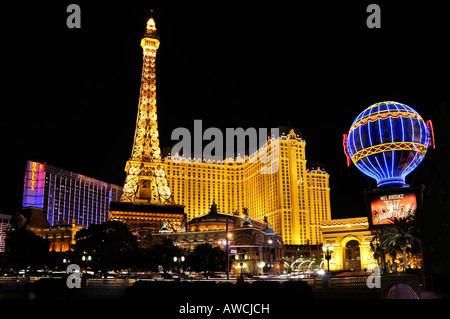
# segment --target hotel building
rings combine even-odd
[[[271,139],[252,155],[232,160],[216,161],[186,158],[178,155],[167,156],[164,161],[167,166],[167,180],[175,202],[180,205],[184,205],[188,220],[206,214],[213,200],[217,203],[218,208],[225,214],[232,214],[236,212],[241,212],[244,207],[248,209],[249,216],[260,221],[266,216],[274,231],[281,234],[284,243],[296,245],[322,243],[321,232],[321,221],[331,219],[329,175],[324,169],[308,167],[305,155],[305,141],[298,130],[292,129],[288,132],[281,132],[281,136]],[[262,156],[266,156],[271,160],[267,165],[260,160]]]
[[[73,223],[87,227],[92,224],[98,224],[107,221],[109,217],[109,205],[110,201],[119,199],[122,192],[122,187],[108,183],[50,165],[38,162],[28,161],[26,167],[25,180],[24,185],[23,208],[33,207],[42,209],[47,220],[50,226],[61,225],[64,223]]]
[[[162,229],[157,233],[152,234],[151,239],[151,245],[161,243],[163,238],[168,238],[173,240],[178,247],[188,250],[193,250],[198,245],[206,243],[226,250],[227,244],[226,238],[228,238],[230,257],[230,268],[236,274],[244,273],[253,275],[264,274],[280,274],[283,270],[283,242],[281,236],[272,230],[270,223],[253,219],[244,213],[243,215],[231,215],[222,213],[217,211],[217,205],[213,203],[210,210],[207,214],[194,218],[187,222],[183,223],[183,231],[175,233],[170,232],[168,228]],[[236,256],[241,257],[248,256],[243,260],[235,260]]]

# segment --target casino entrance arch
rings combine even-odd
[[[353,238],[343,243],[344,249],[344,268],[347,270],[361,271],[361,256],[360,245],[359,241]]]
[[[333,244],[334,249],[330,263],[330,270],[335,271],[346,271],[350,269],[356,270],[373,270],[377,263],[373,258],[373,253],[370,247],[370,242],[373,236],[369,228],[367,217],[350,218],[322,221],[322,232],[324,244]]]

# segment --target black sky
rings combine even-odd
[[[354,117],[376,101],[395,100],[413,107],[426,119],[433,119],[437,105],[449,100],[449,25],[444,5],[405,2],[361,1],[353,3],[317,1],[309,4],[258,3],[252,5],[229,1],[204,5],[189,3],[164,5],[155,1],[114,3],[77,1],[81,8],[81,29],[68,29],[66,24],[68,0],[52,3],[18,3],[3,10],[3,100],[1,122],[2,164],[5,174],[0,188],[4,197],[0,211],[13,212],[20,208],[25,164],[28,159],[44,162],[122,186],[125,176],[123,169],[131,151],[135,126],[142,62],[140,40],[152,8],[161,42],[157,58],[157,101],[161,146],[172,146],[171,133],[177,127],[193,128],[193,119],[203,119],[203,127],[236,128],[290,126],[299,127],[307,144],[307,161],[324,163],[330,175],[332,218],[364,216],[361,190],[375,186],[373,180],[365,179],[354,166],[347,168],[342,148],[342,134],[347,133]],[[381,29],[367,29],[367,5],[374,2],[381,6]],[[420,182],[420,169],[416,182]]]

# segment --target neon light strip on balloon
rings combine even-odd
[[[429,132],[430,138],[429,146],[431,146],[434,150],[435,148],[434,129],[433,126],[432,121],[430,120],[429,119],[426,123]]]
[[[365,124],[369,122],[374,122],[378,120],[379,119],[396,118],[400,117],[407,118],[413,117],[411,118],[423,120],[419,115],[413,113],[405,112],[389,112],[391,113],[376,114],[367,118],[365,118],[359,121],[353,125],[350,129],[349,133],[360,126]]]
[[[369,107],[365,110],[356,118],[352,124],[350,131],[352,131],[354,126],[359,122],[364,121],[360,124],[365,124],[369,120],[368,117],[370,117],[374,122],[378,118],[386,118],[389,116],[397,117],[401,115],[405,117],[409,117],[411,116],[416,119],[416,118],[423,121],[422,117],[412,108],[404,104],[397,102],[391,101],[386,102],[382,102],[374,104]],[[397,108],[397,112],[389,109],[389,106],[393,106]],[[386,106],[386,110],[380,110],[380,106]],[[401,111],[399,110],[398,105],[405,109]],[[377,112],[373,112],[373,108],[377,108]]]
[[[425,145],[419,143],[407,142],[395,142],[393,143],[386,143],[373,146],[359,151],[352,156],[352,161],[356,164],[361,159],[371,155],[388,151],[404,150],[411,151],[416,151],[425,156],[427,149]]]
[[[368,127],[369,141],[369,142],[372,147],[373,145],[371,134],[371,130],[370,126],[371,122],[369,122],[367,123]],[[373,171],[377,172],[377,170],[370,159],[369,157],[367,160],[368,162],[371,166],[373,170]],[[383,176],[381,175],[380,174],[380,178],[377,179],[379,179]],[[377,158],[376,161],[378,162]],[[379,167],[379,162],[378,165]]]
[[[372,172],[370,176],[375,176],[375,178],[381,178],[383,174],[380,175],[375,173],[379,172],[375,169],[374,169],[375,167],[369,159],[367,164],[364,162],[360,165],[365,168],[363,169],[367,172]],[[361,145],[362,148],[364,148],[364,144],[363,142],[364,140],[361,135],[362,131],[361,129],[358,130],[359,134],[359,138]],[[372,140],[373,139],[369,138],[369,143],[372,144]],[[371,165],[373,169],[370,168],[368,164],[370,164],[370,167]]]

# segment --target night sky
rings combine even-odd
[[[393,100],[412,106],[426,119],[437,120],[435,109],[442,103],[450,109],[449,22],[445,7],[427,3],[370,1],[297,3],[289,5],[278,2],[256,2],[252,6],[230,1],[203,5],[186,2],[162,6],[159,2],[115,2],[57,1],[8,5],[2,9],[2,75],[1,158],[3,170],[1,212],[12,213],[20,209],[23,191],[24,170],[27,160],[40,161],[118,185],[123,185],[125,164],[131,153],[137,111],[142,63],[140,41],[152,8],[161,42],[157,55],[157,104],[161,147],[174,146],[170,133],[177,127],[193,128],[194,119],[203,119],[203,128],[214,127],[271,128],[279,125],[299,127],[306,142],[307,161],[323,163],[330,175],[332,218],[365,216],[361,190],[375,187],[375,181],[364,177],[353,165],[348,169],[342,147],[342,134],[347,133],[354,118],[372,103]],[[81,29],[68,29],[66,8],[72,2],[81,6]],[[368,29],[366,8],[372,2],[381,6],[381,29]],[[421,183],[420,165],[417,174],[412,173],[406,182]]]

